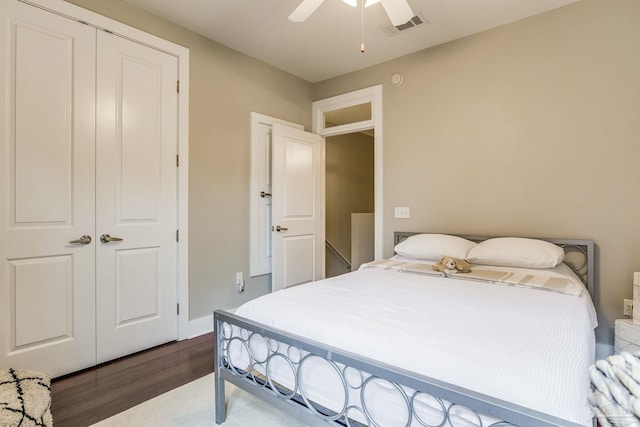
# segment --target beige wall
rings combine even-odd
[[[622,317],[623,299],[632,296],[632,272],[640,270],[640,200],[636,200],[640,175],[640,42],[640,0],[583,0],[569,6],[357,72],[316,84],[316,99],[384,83],[384,232],[386,256],[391,254],[393,230],[420,230],[475,234],[539,236],[594,239],[597,246],[597,278],[601,288],[595,298],[599,314],[598,342],[613,344],[613,320]],[[393,219],[393,206],[411,206],[410,220]],[[387,83],[392,72],[404,73],[404,84],[396,88]]]
[[[210,315],[215,308],[230,308],[270,291],[270,275],[249,279],[249,234],[250,112],[254,111],[305,125],[309,130],[313,86],[309,83],[221,45],[130,5],[122,0],[70,0],[70,2],[189,48],[190,52],[190,154],[189,228],[190,319]],[[246,291],[240,295],[235,288],[235,275],[236,271],[244,271],[246,279]]]
[[[600,313],[599,342],[611,344],[613,320],[622,316],[622,299],[631,297],[632,272],[640,269],[640,202],[635,200],[635,186],[640,180],[640,84],[640,29],[636,19],[640,14],[640,0],[583,0],[570,6],[314,85],[277,70],[134,7],[121,0],[72,0],[71,2],[188,47],[191,55],[190,128],[190,318],[206,316],[216,307],[230,308],[267,291],[269,275],[248,281],[246,294],[238,295],[233,285],[236,270],[248,273],[249,111],[259,112],[310,126],[310,101],[382,83],[384,87],[384,234],[386,255],[392,252],[391,237],[394,230],[426,230],[457,233],[593,238],[597,245],[597,273],[600,289],[595,301]],[[411,206],[411,220],[393,219],[393,206]],[[404,84],[396,89],[387,83],[393,72],[404,73]]]
[[[326,139],[325,169],[326,173],[325,183],[326,201],[326,237],[347,259],[351,261],[351,213],[359,213],[374,212],[374,198],[373,137],[360,133],[353,133],[331,137]],[[334,255],[327,251],[326,266],[327,276],[329,277],[349,271]]]

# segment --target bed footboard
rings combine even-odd
[[[226,419],[225,396],[225,380],[313,426],[339,425],[346,426],[384,426],[385,422],[380,417],[379,405],[370,403],[373,395],[388,394],[387,400],[394,400],[405,411],[394,411],[403,426],[459,425],[455,421],[463,419],[476,425],[497,426],[579,426],[574,423],[520,406],[369,359],[301,337],[293,335],[223,311],[214,311],[215,345],[214,361],[215,367],[215,398],[216,424],[222,424]],[[328,404],[311,391],[309,366],[314,366],[315,376],[333,377],[334,390],[339,395],[337,404]],[[272,373],[277,363],[289,374],[278,377]],[[234,362],[242,352],[242,363]]]

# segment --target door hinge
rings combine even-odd
[[[176,241],[179,242],[179,230],[176,230]]]
[[[177,303],[177,313],[175,314],[179,315],[180,314],[179,303]]]
[[[180,90],[180,82],[178,79],[177,84],[177,91],[179,94]]]
[[[176,155],[176,166],[179,167],[179,155]]]

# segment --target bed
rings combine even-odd
[[[595,291],[593,240],[513,239],[519,243],[552,244],[551,253],[520,266],[520,247],[500,246],[498,257],[517,259],[517,265],[495,265],[491,244],[504,244],[507,240],[474,236],[452,236],[424,233],[395,233],[396,248],[405,247],[394,258],[366,264],[358,271],[266,295],[244,304],[234,314],[218,310],[214,313],[216,422],[221,425],[226,418],[224,385],[227,381],[294,415],[310,425],[386,426],[591,426],[593,417],[586,402],[589,390],[588,368],[594,362],[596,317],[591,298]],[[440,252],[463,258],[473,254],[470,274],[441,274],[430,267]],[[424,235],[429,254],[409,252]],[[471,249],[447,241],[453,238],[464,240]],[[562,261],[552,268],[545,264],[549,257]]]

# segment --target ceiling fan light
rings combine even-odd
[[[303,0],[293,12],[289,15],[288,19],[292,22],[301,22],[306,21],[313,12],[322,4],[324,0]]]
[[[366,0],[365,7],[368,7],[377,3],[381,1],[379,0]]]
[[[353,7],[356,7],[357,5],[357,0],[341,0],[345,3]]]

